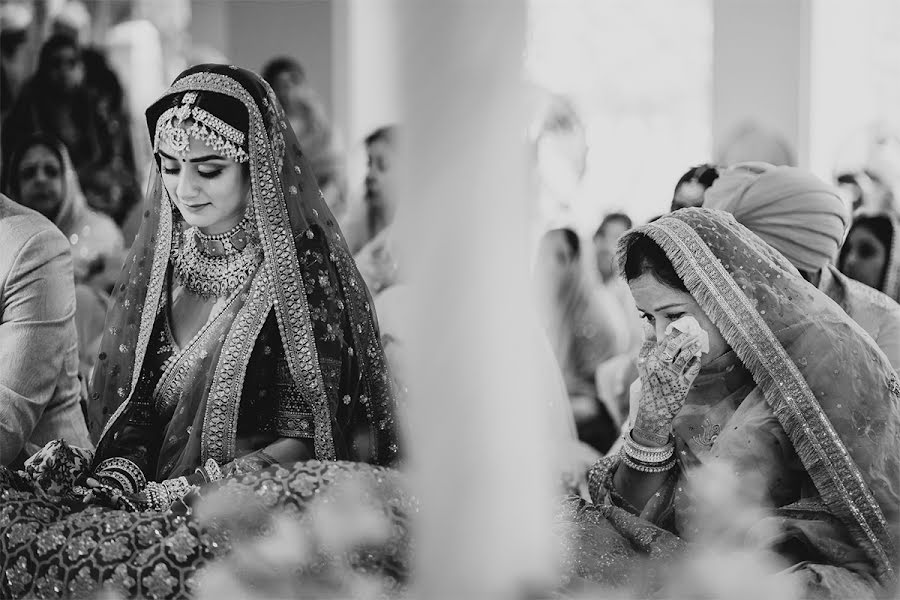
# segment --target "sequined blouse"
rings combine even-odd
[[[309,440],[311,456],[315,429],[312,411],[291,378],[280,340],[274,315],[270,315],[258,337],[248,368],[240,404],[237,428],[236,458],[261,449],[282,436]],[[114,454],[131,460],[140,466],[149,480],[159,480],[190,474],[186,472],[171,472],[175,460],[165,460],[161,453],[168,424],[177,414],[180,418],[189,409],[184,400],[190,394],[174,393],[159,384],[167,369],[185,349],[179,347],[172,334],[169,311],[165,305],[158,312],[142,371],[134,395],[135,409],[126,426],[114,441]],[[168,441],[170,446],[180,441],[172,436]],[[180,383],[186,387],[193,384],[190,380]],[[339,378],[341,373],[333,373],[332,377]],[[185,433],[191,435],[191,425]],[[210,343],[218,343],[213,337]],[[334,365],[338,371],[341,365]]]

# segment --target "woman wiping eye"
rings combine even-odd
[[[735,476],[736,494],[757,494],[772,509],[752,528],[774,526],[780,534],[770,548],[786,562],[784,574],[797,584],[802,596],[822,594],[823,589],[836,598],[851,588],[877,598],[896,583],[897,531],[890,526],[900,516],[900,497],[894,487],[882,485],[900,470],[900,414],[897,410],[900,384],[888,360],[841,308],[799,276],[790,263],[723,211],[689,208],[626,233],[620,244],[621,270],[651,329],[638,357],[639,384],[633,388],[635,405],[620,453],[603,457],[590,473],[592,503],[570,499],[568,515],[575,532],[569,542],[576,576],[612,586],[636,573],[644,577],[646,561],[674,562],[688,555],[706,523],[698,522],[694,486],[720,485],[712,477],[716,465]],[[829,469],[817,469],[821,456],[829,456]]]

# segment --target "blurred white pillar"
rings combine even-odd
[[[809,165],[809,146],[811,22],[812,0],[711,0],[714,13],[713,70],[713,146],[718,149],[735,127],[748,120],[752,120],[784,137],[792,147],[799,165],[804,167]]]
[[[359,195],[365,172],[365,156],[363,139],[378,127],[398,122],[400,118],[398,94],[398,46],[396,10],[402,0],[332,0],[332,63],[333,67],[332,90],[334,123],[338,124],[341,146],[346,152],[347,177],[353,191]]]
[[[551,487],[555,448],[550,436],[555,424],[547,407],[553,363],[541,368],[536,357],[539,334],[531,309],[527,216],[534,198],[527,182],[526,116],[521,75],[525,30],[525,4],[517,0],[463,0],[452,2],[405,2],[396,4],[403,151],[401,164],[405,172],[399,244],[410,270],[415,295],[410,316],[416,333],[410,349],[409,457],[416,491],[423,501],[415,554],[419,573],[413,596],[425,598],[511,598],[548,584],[553,570],[555,549],[550,541]]]

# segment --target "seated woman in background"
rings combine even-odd
[[[652,329],[639,355],[640,389],[621,453],[603,458],[590,472],[592,504],[571,500],[573,574],[610,585],[640,582],[663,587],[664,581],[654,576],[668,568],[680,585],[687,585],[676,565],[697,549],[691,543],[724,524],[698,516],[697,492],[712,475],[707,465],[721,462],[737,488],[729,498],[761,496],[769,512],[744,512],[736,506],[716,506],[743,545],[758,540],[781,560],[790,580],[806,589],[802,596],[875,597],[895,586],[900,506],[900,385],[893,369],[871,339],[841,309],[801,276],[784,257],[724,212],[689,207],[625,234],[620,247],[620,263],[638,307]],[[693,317],[695,327],[684,325],[683,317]]]
[[[580,242],[576,233],[569,229],[555,229],[546,233],[539,244],[536,269],[539,303],[545,328],[564,379],[574,415],[579,439],[604,453],[616,439],[618,431],[604,405],[599,401],[594,381],[595,370],[600,363],[627,350],[629,335],[626,322],[614,299],[607,295],[605,305],[589,282],[581,261]]]
[[[838,265],[839,270],[844,274],[859,282],[884,293],[896,301],[900,303],[900,245],[898,235],[900,227],[897,217],[889,213],[878,213],[874,214],[863,214],[856,217],[841,249]]]
[[[75,280],[76,284],[84,284],[106,292],[110,291],[121,270],[125,251],[122,233],[111,218],[90,208],[87,204],[76,174],[64,145],[60,141],[42,134],[35,134],[26,138],[13,154],[4,174],[4,190],[9,197],[23,205],[39,212],[56,224],[71,243]]]
[[[317,185],[334,217],[341,223],[346,209],[346,183],[336,142],[336,134],[326,114],[323,102],[307,77],[304,67],[293,58],[281,56],[272,59],[262,68],[262,77],[272,88],[285,113],[286,120],[296,135],[301,148],[316,179]]]
[[[398,171],[396,163],[398,158],[399,130],[395,124],[378,128],[367,136],[364,141],[367,157],[367,168],[365,180],[365,192],[362,201],[349,207],[344,222],[348,245],[361,264],[373,260],[365,257],[370,254],[377,254],[390,245],[392,227],[398,208]],[[375,287],[390,287],[379,284]],[[368,277],[364,270],[364,277]]]

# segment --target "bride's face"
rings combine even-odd
[[[212,235],[225,232],[237,225],[242,219],[249,199],[250,179],[246,169],[243,165],[222,155],[201,141],[191,137],[189,151],[183,156],[178,155],[165,140],[161,140],[159,152],[163,184],[184,219],[189,225],[198,227],[202,232]]]

